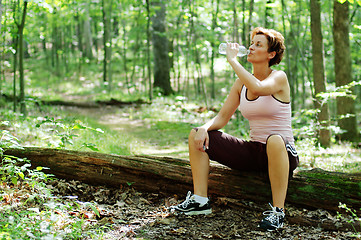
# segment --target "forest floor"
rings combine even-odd
[[[352,229],[348,231],[328,231],[318,227],[314,227],[303,224],[291,223],[287,221],[282,229],[274,232],[265,232],[258,228],[258,222],[263,217],[262,212],[268,208],[266,204],[243,201],[248,208],[243,208],[225,205],[221,199],[214,200],[212,206],[213,212],[209,215],[188,216],[182,215],[174,215],[168,212],[167,207],[181,202],[184,196],[167,196],[157,193],[145,193],[139,192],[128,186],[124,186],[119,189],[108,188],[103,186],[92,186],[76,181],[53,180],[49,186],[53,192],[62,196],[77,196],[79,201],[95,203],[100,214],[98,218],[93,214],[88,214],[87,223],[104,226],[108,226],[101,239],[290,239],[294,240],[309,239],[360,239]],[[287,205],[287,216],[300,216],[310,219],[317,219],[320,223],[324,221],[333,221],[336,227],[339,220],[337,214],[328,212],[320,209],[311,211]]]
[[[302,224],[303,226],[286,221],[284,228],[275,232],[264,232],[257,227],[259,220],[263,218],[262,212],[270,209],[267,203],[244,202],[245,204],[252,207],[244,209],[227,205],[219,199],[213,199],[213,213],[205,216],[174,216],[167,211],[167,207],[181,202],[185,196],[165,196],[160,193],[141,193],[128,186],[118,189],[87,185],[82,182],[57,180],[52,183],[54,192],[63,195],[78,196],[80,201],[95,201],[100,212],[100,218],[96,219],[99,223],[110,227],[104,234],[103,239],[290,239],[294,240],[303,239],[360,239],[352,228],[347,231],[328,231],[318,227],[309,226]],[[109,127],[113,130],[122,133],[126,132],[135,136],[142,135],[143,139],[138,141],[142,146],[142,154],[146,154],[187,158],[187,149],[186,140],[176,149],[167,148],[157,142],[161,140],[154,138],[154,132],[148,136],[154,140],[144,138],[144,131],[149,130],[148,122],[143,120],[129,118],[129,112],[116,111],[111,107],[100,109],[89,109],[67,108],[66,111],[73,112],[95,119],[101,124]],[[322,222],[332,220],[337,227],[338,215],[321,209],[311,210],[301,209],[287,204],[286,209],[288,216],[301,216]]]

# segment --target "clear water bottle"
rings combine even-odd
[[[242,57],[248,55],[250,53],[250,49],[249,51],[245,46],[239,46],[239,50],[237,55],[238,57]],[[219,53],[223,55],[227,54],[226,53],[227,43],[221,43],[219,46]]]

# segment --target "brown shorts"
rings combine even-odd
[[[225,133],[218,131],[209,131],[209,147],[206,151],[211,159],[229,167],[235,169],[242,171],[253,171],[268,174],[268,159],[266,149],[266,144],[259,142],[242,140]],[[295,149],[281,136],[285,142],[285,145],[288,153],[289,159],[290,172],[289,176],[291,177],[295,168],[298,166],[299,158]]]

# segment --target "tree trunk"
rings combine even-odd
[[[130,93],[130,84],[128,76],[128,72],[127,61],[128,63],[127,56],[127,36],[126,25],[126,21],[124,20],[122,21],[123,33],[123,44],[124,42],[122,49],[122,54],[123,66],[123,70],[125,77],[126,85],[128,92],[129,95]]]
[[[265,25],[264,23],[265,28],[271,28],[273,27],[273,23],[272,8],[270,5],[274,3],[273,2],[272,0],[267,0],[267,3],[265,9]]]
[[[349,2],[345,1],[342,5],[338,0],[334,0],[333,29],[333,35],[335,52],[334,56],[335,66],[335,76],[336,86],[339,87],[344,86],[352,82],[352,71],[349,36]],[[344,96],[340,97],[337,97],[337,113],[339,118],[338,123],[341,129],[346,131],[340,135],[341,140],[345,140],[353,142],[359,141],[357,128],[357,124],[355,112],[355,100],[349,96]],[[355,88],[351,88],[352,91]]]
[[[233,3],[233,38],[232,36],[233,42],[235,42],[241,44],[243,44],[240,41],[239,37],[238,28],[239,28],[238,23],[238,14],[239,14],[237,10],[238,1],[234,0]]]
[[[103,38],[104,50],[103,71],[103,83],[107,83],[108,85],[108,89],[110,92],[111,88],[111,41],[112,43],[111,34],[111,29],[110,21],[111,17],[112,1],[102,0],[102,7],[103,19],[104,31]]]
[[[14,95],[13,102],[13,111],[16,112],[17,110],[17,74],[18,56],[18,45],[19,40],[18,35],[17,35],[13,37],[14,47],[15,50],[13,58],[14,63],[13,64],[13,97]],[[15,12],[15,9],[14,10]]]
[[[24,62],[23,64],[24,56],[24,40],[23,31],[25,26],[25,22],[27,7],[28,2],[24,1],[23,13],[22,16],[20,25],[18,25],[19,41],[19,74],[20,80],[19,78],[20,84],[20,111],[25,117],[27,113],[26,111],[25,96],[25,92],[24,73]]]
[[[2,4],[2,0],[0,0],[0,19],[2,19],[2,8],[3,10]],[[0,30],[2,26],[2,21],[0,21]]]
[[[216,39],[214,36],[211,41],[211,46],[212,50],[210,71],[211,85],[211,98],[214,99],[215,99],[215,73],[214,66],[216,51],[216,46],[215,41],[216,43]],[[215,30],[218,25],[217,20],[218,19],[219,5],[220,0],[212,0],[212,9],[213,7],[212,16],[212,32],[215,33]],[[214,10],[214,5],[216,6]]]
[[[317,114],[320,129],[319,134],[319,141],[322,147],[330,147],[330,141],[329,118],[329,111],[327,102],[323,102],[321,98],[317,97],[317,94],[324,92],[326,92],[326,85],[324,71],[323,41],[321,26],[321,22],[320,15],[321,15],[320,0],[311,0],[310,4],[311,20],[312,46],[313,68],[313,75],[315,90],[315,108],[321,111]]]
[[[246,41],[246,45],[249,46],[251,41],[250,37],[250,33],[252,26],[252,21],[254,6],[254,0],[250,0],[249,7],[249,18],[247,26],[246,37],[247,35]]]
[[[166,34],[165,17],[166,13],[165,4],[164,0],[153,1],[153,6],[155,9],[155,15],[152,20],[153,20],[153,42],[154,64],[154,87],[159,87],[161,91],[162,91],[164,95],[169,95],[173,93],[170,82],[170,70],[168,50],[168,40]]]
[[[75,15],[75,19],[77,23],[76,25],[76,29],[78,42],[78,49],[80,53],[80,54],[79,64],[78,69],[80,73],[82,59],[83,55],[83,43],[82,24],[83,26],[82,20],[80,16],[80,9],[77,9],[77,11]]]
[[[67,150],[39,148],[25,148],[23,149],[7,149],[3,154],[24,158],[31,160],[33,167],[41,166],[50,168],[49,172],[59,178],[74,179],[93,184],[117,187],[121,184],[131,183],[137,189],[141,191],[154,192],[168,194],[183,194],[192,189],[192,177],[189,161],[185,160],[165,157],[147,156],[124,156],[91,152],[83,152]],[[349,207],[361,213],[361,174],[348,174],[324,171],[319,169],[314,169],[310,171],[300,171],[290,180],[287,198],[287,202],[295,205],[313,209],[318,208],[334,211],[338,210],[339,202],[345,203]],[[209,178],[209,195],[222,196],[235,199],[246,199],[259,202],[271,202],[271,191],[268,178],[252,172],[240,172],[211,162]]]
[[[3,71],[2,68],[3,56],[2,58],[4,50],[3,48],[2,50],[2,54],[0,56],[0,99],[1,101],[2,88],[3,78],[2,80],[3,73],[2,75]],[[1,22],[2,16],[3,7],[2,4],[2,0],[0,0],[0,31],[2,28],[2,20]],[[0,38],[2,37],[3,33],[1,33]]]
[[[152,100],[153,98],[153,90],[151,74],[151,70],[150,51],[150,46],[151,36],[150,25],[151,21],[150,14],[150,5],[149,0],[146,0],[147,19],[147,47],[146,51],[147,55],[147,66],[148,80],[149,88],[148,92],[149,96],[149,100]]]
[[[85,10],[85,20],[83,25],[84,41],[85,48],[84,51],[84,56],[90,60],[94,59],[93,58],[93,50],[92,52],[93,46],[93,42],[91,29],[90,18],[89,9],[89,5],[86,5]]]

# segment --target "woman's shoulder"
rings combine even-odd
[[[273,70],[272,73],[273,76],[279,78],[287,80],[287,74],[282,70]]]
[[[238,77],[234,83],[233,87],[237,88],[237,89],[240,94],[242,89],[244,85],[244,84]]]

